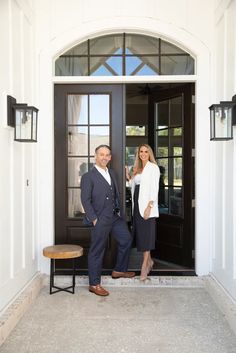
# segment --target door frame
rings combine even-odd
[[[118,162],[117,158],[114,158],[113,165],[118,163],[123,165],[125,163],[124,159],[125,153],[125,116],[126,102],[125,98],[126,86],[129,83],[124,83],[116,86],[122,87],[123,96],[121,110],[120,108],[119,113],[115,113],[122,117],[120,118],[118,124],[123,127],[122,134],[122,140],[120,143],[120,138],[111,130],[111,143],[114,144],[118,143],[123,146],[120,147],[124,150],[121,151],[122,158],[122,162]],[[80,86],[80,89],[83,93],[83,85],[90,94],[96,91],[98,93],[104,87],[105,90],[109,90],[109,85],[102,84],[98,83],[94,84],[93,83],[85,84],[79,84],[81,83],[75,84],[62,84],[61,90],[68,94],[68,88],[71,94],[78,91],[78,86]],[[119,173],[119,178],[120,188],[121,186],[123,191],[125,183],[124,178],[124,173],[122,173],[122,167]],[[55,199],[61,188],[55,183]],[[122,191],[123,206],[125,210],[125,192]],[[55,176],[57,173],[57,167],[55,163]],[[57,89],[54,95],[56,103],[56,95]],[[55,151],[55,155],[59,153],[56,149]],[[62,106],[60,110],[57,106],[59,112],[62,111]],[[57,237],[56,243],[61,236]],[[65,133],[64,129],[61,133]],[[59,138],[55,134],[55,138]],[[55,208],[56,206],[56,198],[55,200]],[[61,103],[59,99],[59,106]],[[55,216],[57,214],[55,209]],[[56,222],[55,224],[55,231],[56,229]],[[58,84],[57,87],[61,87]],[[63,115],[64,113],[58,113]],[[147,80],[145,83],[149,82]],[[116,85],[112,85],[113,87]]]
[[[211,177],[210,146],[208,120],[206,114],[208,118],[209,93],[205,84],[205,70],[203,70],[202,75],[183,76],[173,77],[137,77],[110,77],[97,77],[93,78],[85,77],[80,78],[76,77],[58,77],[52,78],[49,76],[42,74],[41,98],[43,104],[40,108],[41,117],[43,117],[43,124],[39,124],[39,142],[37,145],[38,151],[37,176],[39,193],[39,210],[36,216],[37,222],[37,230],[40,235],[40,249],[49,244],[54,244],[54,188],[53,184],[54,168],[53,139],[54,134],[52,117],[53,115],[53,100],[54,84],[77,83],[75,84],[92,83],[98,84],[107,83],[144,83],[148,82],[157,84],[161,82],[176,83],[195,83],[196,92],[195,101],[195,139],[196,143],[195,160],[196,165],[195,170],[196,185],[195,228],[195,270],[197,275],[205,275],[209,274],[212,254],[210,247],[212,236],[211,222],[213,215],[209,216],[209,210],[213,207],[211,195],[211,191],[213,187],[210,183]],[[42,257],[39,262],[39,268],[44,273],[49,273],[49,269],[47,261]],[[44,80],[49,80],[49,84],[45,86]],[[45,190],[50,191],[45,194]],[[208,181],[206,184],[206,176]]]
[[[206,44],[192,33],[185,30],[173,24],[157,22],[151,18],[127,18],[123,16],[117,22],[112,18],[96,19],[91,23],[78,23],[77,27],[70,28],[66,33],[58,33],[53,41],[42,43],[37,70],[39,74],[37,95],[38,99],[38,105],[40,109],[39,116],[42,122],[38,127],[38,138],[35,167],[35,181],[37,185],[36,197],[38,201],[38,209],[35,215],[36,232],[38,236],[39,247],[38,254],[41,254],[43,247],[54,243],[54,189],[53,182],[54,168],[53,139],[53,116],[54,112],[53,103],[53,83],[90,83],[140,83],[151,82],[155,83],[162,82],[196,82],[196,118],[195,122],[196,160],[195,174],[196,178],[196,207],[195,246],[196,250],[195,259],[195,267],[197,275],[208,275],[211,269],[212,259],[214,252],[213,243],[214,229],[212,225],[214,221],[214,201],[213,190],[216,182],[212,177],[214,170],[211,158],[213,154],[209,137],[210,130],[209,123],[209,113],[208,108],[212,102],[212,91],[211,87],[212,75],[210,56],[211,51]],[[101,35],[119,33],[125,31],[136,33],[139,26],[139,33],[164,38],[176,45],[184,48],[196,58],[196,74],[189,76],[184,75],[139,77],[55,77],[53,71],[54,62],[63,51],[77,43],[81,43],[89,37],[93,37]],[[39,270],[45,273],[49,273],[48,261],[39,255]]]

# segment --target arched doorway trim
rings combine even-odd
[[[39,225],[40,243],[42,247],[54,240],[54,189],[53,185],[54,165],[53,136],[53,91],[52,86],[53,82],[73,82],[82,83],[89,79],[89,82],[98,82],[96,78],[89,77],[85,80],[74,77],[53,78],[53,69],[56,58],[67,49],[88,39],[107,34],[127,32],[143,34],[161,38],[176,45],[191,54],[196,59],[196,74],[192,76],[172,76],[165,77],[165,82],[196,81],[196,127],[195,131],[196,149],[195,157],[196,173],[196,252],[196,274],[205,276],[210,270],[210,259],[211,253],[210,248],[211,230],[208,210],[211,209],[210,188],[211,174],[209,129],[208,118],[208,107],[210,103],[210,51],[200,39],[183,29],[167,23],[148,18],[141,18],[123,17],[121,18],[103,19],[83,24],[64,33],[53,39],[40,53],[39,87],[40,111],[44,123],[39,126],[39,163],[38,167],[40,184],[39,189]],[[143,77],[127,77],[124,82],[144,82]],[[149,82],[163,82],[163,77],[157,76],[149,76]],[[43,272],[48,272],[47,262],[43,258],[40,267]],[[118,80],[114,77],[101,79],[100,76],[99,83]],[[48,193],[43,190],[44,185],[47,185]]]

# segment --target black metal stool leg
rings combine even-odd
[[[57,286],[56,287],[54,283],[55,269],[55,259],[51,258],[50,265],[50,294],[52,294],[56,293],[60,291],[63,291],[74,294],[75,290],[75,278],[76,270],[75,272],[76,266],[76,258],[73,258],[72,263],[73,263],[72,270],[72,285],[68,287],[62,288]],[[54,287],[54,291],[53,289]]]
[[[51,258],[50,265],[50,294],[52,294],[52,289],[54,285],[54,259]]]
[[[74,295],[75,287],[75,266],[76,260],[77,259],[73,258],[73,278],[72,282],[73,280],[72,288],[73,286],[72,291]]]

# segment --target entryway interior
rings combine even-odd
[[[134,84],[126,84],[125,88],[126,94],[126,134],[125,163],[131,171],[134,161],[137,147],[144,142],[152,146],[161,172],[159,198],[160,217],[157,222],[157,239],[156,250],[151,252],[155,263],[152,274],[170,273],[179,274],[194,274],[194,232],[193,223],[186,227],[184,219],[186,215],[185,209],[190,206],[187,200],[192,198],[194,194],[188,195],[183,193],[193,193],[193,185],[190,189],[186,184],[187,180],[184,172],[187,168],[186,163],[190,163],[192,185],[194,179],[193,160],[189,161],[187,149],[192,150],[194,141],[190,141],[184,137],[184,133],[193,136],[194,121],[194,110],[186,110],[185,106],[190,105],[186,100],[191,99],[192,95],[187,95],[181,92],[183,84],[169,83],[138,83]],[[139,270],[142,260],[142,253],[137,252],[134,239],[130,260],[130,268]],[[132,206],[130,189],[127,183],[126,188],[126,213],[129,226],[132,232]],[[182,92],[193,91],[193,86],[186,84]],[[190,223],[194,222],[194,210],[190,210],[192,217]],[[191,124],[186,124],[186,119],[193,120]]]

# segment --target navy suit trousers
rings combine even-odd
[[[132,242],[132,237],[128,229],[126,222],[122,218],[117,215],[108,216],[106,215],[101,215],[98,220],[95,226],[91,230],[91,242],[88,257],[89,281],[89,285],[95,285],[100,284],[101,280],[101,274],[105,250],[107,243],[108,237],[110,233],[114,236],[117,242],[117,255],[116,264],[114,270],[116,271],[123,272],[127,271],[129,258],[129,255]]]

